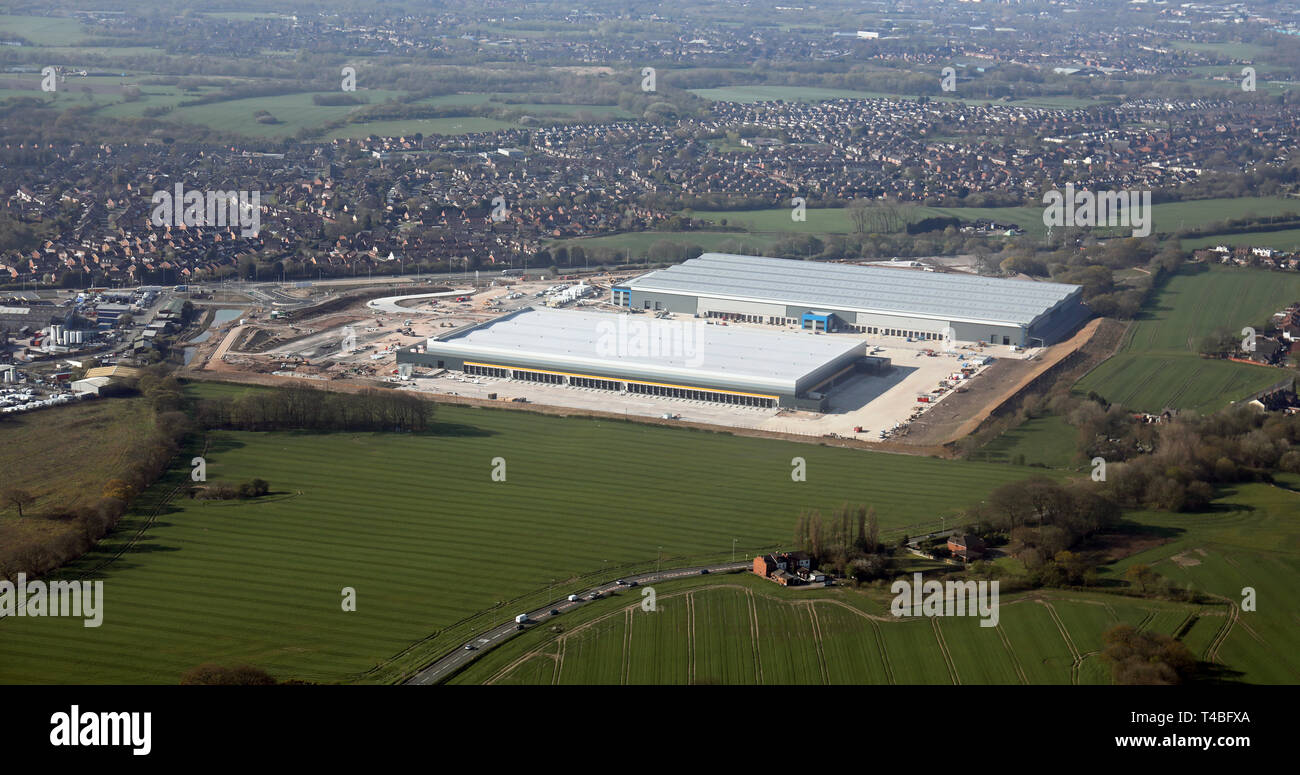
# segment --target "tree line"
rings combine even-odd
[[[863,505],[851,506],[845,502],[825,520],[819,510],[803,510],[797,519],[793,545],[810,555],[814,566],[842,577],[848,577],[860,582],[882,577],[890,567],[889,559],[880,543],[878,518],[874,508]]]
[[[203,428],[258,431],[294,430],[329,431],[383,431],[420,432],[432,428],[436,404],[411,393],[385,389],[368,389],[354,394],[331,392],[303,384],[276,390],[251,391],[240,396],[201,399],[195,407],[195,420]]]

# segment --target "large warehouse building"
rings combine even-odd
[[[859,372],[887,369],[888,359],[865,355],[866,341],[855,337],[830,337],[710,324],[703,320],[660,320],[649,316],[528,308],[490,321],[431,338],[425,344],[398,350],[397,363],[460,371],[466,374],[763,407],[791,407],[823,411],[830,386]]]
[[[698,258],[635,278],[611,289],[612,303],[639,310],[654,310],[826,331],[849,331],[884,337],[943,340],[947,328],[953,340],[1030,347],[1050,345],[1067,337],[1091,314],[1082,303],[1081,286],[868,266],[859,266],[706,252]]]

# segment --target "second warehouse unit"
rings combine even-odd
[[[972,342],[1033,347],[1049,345],[1066,338],[1092,314],[1082,302],[1082,287],[1075,285],[943,273],[726,254],[708,253],[681,264],[646,274],[611,288],[611,301],[616,305],[641,310],[662,311],[830,332],[845,331],[885,337]]]

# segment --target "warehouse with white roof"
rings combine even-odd
[[[1083,304],[1081,286],[923,271],[875,266],[862,266],[727,254],[707,253],[681,264],[645,274],[610,289],[613,304],[643,311],[663,311],[755,323],[799,327],[821,332],[856,332],[875,337],[972,342],[1033,347],[1049,345],[1068,337],[1091,314]]]
[[[717,325],[705,320],[661,320],[650,316],[530,308],[428,339],[425,344],[398,350],[397,363],[457,371],[470,375],[762,407],[791,407],[820,410],[826,406],[826,390],[857,373],[888,369],[890,360],[866,355],[865,340]]]

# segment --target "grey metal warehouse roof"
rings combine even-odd
[[[621,286],[643,291],[657,291],[750,301],[837,308],[856,311],[913,315],[933,318],[1027,325],[1081,288],[1076,285],[925,272],[884,267],[861,266],[728,254],[706,253],[697,258],[635,278]]]
[[[428,341],[427,351],[481,362],[610,376],[653,381],[688,380],[691,385],[707,382],[721,389],[777,391],[794,394],[801,379],[837,360],[854,358],[865,353],[864,340],[811,334],[775,332],[709,324],[702,320],[660,320],[649,316],[530,308],[471,328]]]

